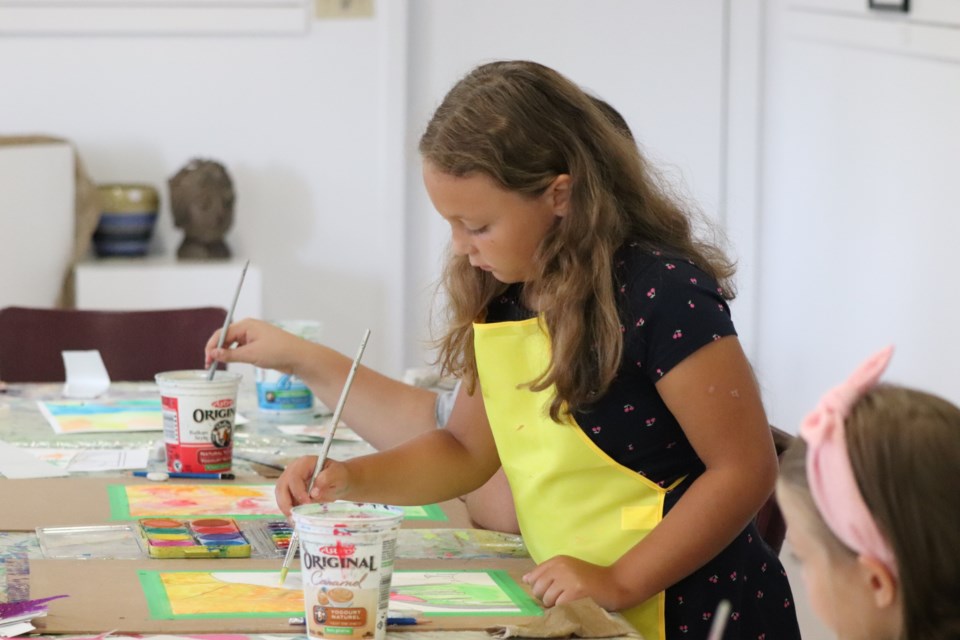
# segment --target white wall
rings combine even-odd
[[[768,24],[767,94],[763,154],[760,301],[760,356],[756,364],[772,422],[792,431],[825,389],[842,380],[861,361],[887,343],[898,346],[888,378],[960,401],[960,349],[953,337],[960,318],[960,297],[954,284],[956,240],[960,235],[960,184],[955,173],[960,151],[960,60],[901,55],[875,43],[871,49],[811,37],[796,28],[803,16],[787,13],[780,1]],[[854,41],[870,27],[869,23],[844,19],[841,40]]]
[[[395,179],[403,156],[396,139],[402,140],[405,9],[402,4],[383,3],[373,20],[315,21],[308,36],[289,37],[0,37],[0,125],[4,133],[50,133],[74,140],[95,182],[130,181],[154,183],[166,194],[166,180],[194,156],[211,157],[224,163],[232,174],[237,192],[235,225],[226,238],[236,257],[248,257],[263,270],[265,314],[272,318],[314,318],[323,320],[327,340],[352,355],[367,325],[374,331],[364,362],[399,372],[402,326],[395,322],[402,304],[402,243],[402,179]],[[165,204],[152,252],[167,255],[175,254],[180,238]],[[224,290],[222,299],[210,303],[227,305],[233,292]],[[17,252],[17,244],[4,241],[4,250]]]
[[[450,231],[434,211],[423,190],[415,148],[419,136],[436,106],[456,81],[477,64],[497,59],[524,58],[553,66],[621,111],[648,156],[711,217],[720,217],[722,184],[721,159],[724,152],[721,125],[724,115],[723,90],[724,4],[709,0],[698,0],[677,5],[650,0],[527,0],[518,3],[513,0],[420,0],[411,3],[409,103],[410,161],[408,208],[410,219],[407,236],[409,289],[407,361],[415,361],[426,339],[429,307]]]
[[[351,354],[365,325],[374,329],[365,362],[393,374],[424,362],[427,311],[447,233],[422,192],[415,146],[428,116],[453,82],[474,65],[493,58],[528,57],[555,66],[622,110],[648,154],[712,216],[719,216],[722,198],[723,5],[703,0],[679,8],[650,0],[548,1],[393,0],[377,3],[373,20],[314,21],[308,36],[138,37],[0,37],[0,81],[5,93],[0,124],[6,133],[44,132],[74,140],[95,182],[133,181],[154,183],[165,196],[166,180],[193,156],[211,157],[224,163],[233,175],[238,195],[235,224],[227,239],[236,256],[249,258],[263,270],[265,316],[273,318],[316,318],[324,321],[327,342]],[[152,253],[172,256],[181,240],[164,202]]]

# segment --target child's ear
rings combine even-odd
[[[875,604],[878,609],[887,609],[897,604],[899,584],[897,578],[883,562],[871,557],[860,555],[857,559],[864,584],[868,589]]]
[[[571,195],[571,179],[569,174],[559,174],[550,185],[547,192],[550,199],[550,203],[554,210],[555,215],[562,217],[566,215],[568,211]]]

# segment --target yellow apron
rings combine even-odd
[[[572,420],[560,425],[550,418],[548,408],[556,390],[552,387],[538,393],[517,385],[533,380],[547,368],[550,355],[550,340],[537,318],[521,321],[474,325],[475,349],[484,403],[502,463],[512,489],[522,534],[532,557],[538,564],[556,555],[569,555],[600,566],[609,566],[640,541],[662,519],[665,490],[629,468],[620,465],[599,449]],[[621,612],[648,640],[665,639],[664,611],[665,593],[661,592],[645,602]]]

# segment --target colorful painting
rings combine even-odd
[[[436,571],[428,572],[398,571],[393,574],[390,599],[391,607],[408,611],[415,611],[425,616],[459,616],[512,615],[523,616],[538,615],[542,612],[539,606],[506,572],[490,570],[486,571]]]
[[[88,401],[84,400],[69,400],[38,402],[40,411],[58,434],[148,431],[162,431],[162,417],[159,397],[147,399],[128,399]]]
[[[142,571],[137,574],[147,599],[152,619],[276,617],[302,616],[304,604],[299,572],[291,572],[282,586],[277,583],[278,571]],[[424,616],[534,616],[543,613],[540,607],[506,572],[493,570],[483,571],[394,571],[390,600],[391,609],[415,611]]]
[[[398,553],[407,558],[528,558],[529,554],[520,535],[481,529],[401,529],[398,534]]]
[[[150,571],[140,570],[138,575],[149,605],[151,618],[158,619],[279,617],[302,616],[304,608],[303,592],[298,573],[290,573],[282,586],[278,584],[279,571]]]
[[[238,519],[275,518],[282,514],[276,502],[273,484],[191,484],[151,483],[140,485],[108,485],[111,515],[111,520],[130,520],[144,517],[167,516],[173,517],[226,516]]]
[[[107,490],[110,504],[111,520],[129,520],[145,517],[160,516],[183,517],[215,516],[228,516],[238,519],[276,518],[282,515],[277,504],[273,484],[165,484],[150,483],[141,485],[108,485]],[[406,520],[446,521],[447,517],[439,505],[402,507]]]

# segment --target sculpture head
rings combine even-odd
[[[184,230],[184,241],[179,250],[180,257],[229,257],[229,251],[223,244],[223,237],[232,224],[235,195],[231,179],[223,165],[211,160],[193,159],[169,180],[171,209],[176,227]],[[184,256],[184,249],[195,246],[212,248],[203,256],[194,251],[192,255]],[[221,248],[212,249],[214,245]]]

